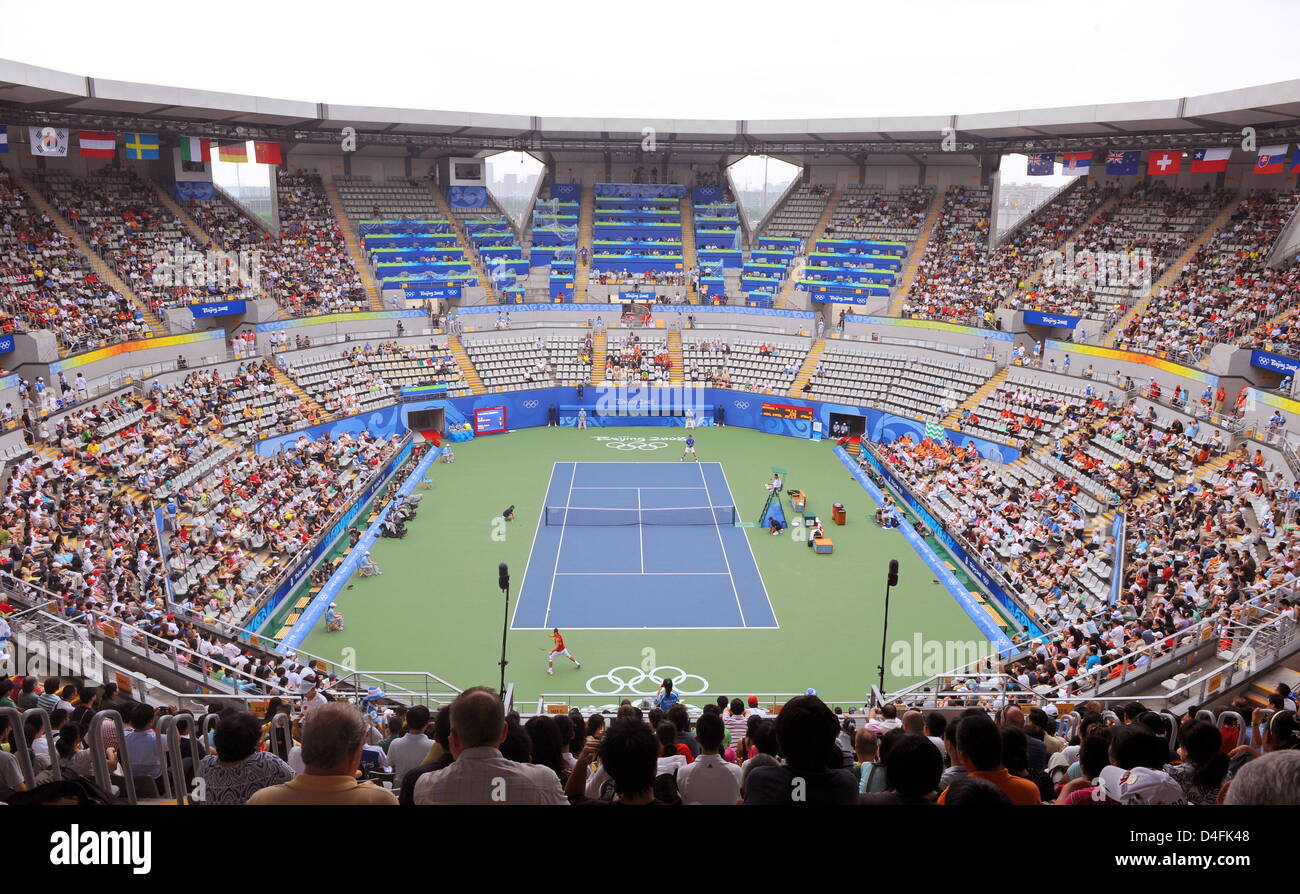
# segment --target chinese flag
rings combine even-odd
[[[259,164],[278,165],[283,163],[279,144],[275,142],[268,142],[254,141],[254,161]]]
[[[1153,151],[1149,153],[1148,166],[1148,173],[1154,175],[1163,175],[1176,174],[1180,171],[1182,162],[1182,152],[1178,150],[1169,150],[1165,151]]]

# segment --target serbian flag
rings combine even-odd
[[[211,162],[211,150],[215,141],[209,139],[188,137],[181,137],[180,144],[181,160],[187,162]]]
[[[1069,175],[1089,175],[1093,152],[1072,152],[1063,154],[1063,166],[1062,173]]]
[[[1032,176],[1049,176],[1054,175],[1055,153],[1034,153],[1027,156],[1027,175]]]
[[[1218,148],[1214,149],[1199,149],[1194,151],[1193,157],[1190,167],[1190,173],[1196,173],[1222,172],[1227,170],[1228,163],[1232,152],[1232,148]]]
[[[222,142],[217,145],[217,156],[219,161],[230,163],[244,163],[248,162],[247,141],[235,141],[233,142]]]
[[[1155,175],[1162,175],[1177,174],[1181,168],[1182,160],[1182,150],[1165,150],[1163,151],[1150,151],[1148,158],[1148,174]]]
[[[1275,174],[1282,173],[1285,167],[1286,157],[1289,144],[1266,146],[1260,148],[1254,170],[1255,174]]]
[[[80,153],[83,157],[106,158],[113,158],[116,153],[116,132],[103,132],[80,130],[78,134]]]
[[[254,161],[259,164],[278,165],[283,163],[279,143],[271,142],[253,141],[254,153]]]

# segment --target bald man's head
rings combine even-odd
[[[901,725],[904,730],[910,733],[924,734],[924,715],[919,711],[913,710],[909,710],[903,716]]]
[[[1024,715],[1020,708],[1012,706],[1005,709],[1003,720],[1003,724],[1019,729],[1023,729],[1025,724]]]
[[[487,687],[473,687],[461,693],[451,704],[451,727],[462,749],[487,746],[496,748],[502,740],[505,728],[504,707],[495,691]]]

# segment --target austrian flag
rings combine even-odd
[[[1178,150],[1168,150],[1164,151],[1153,151],[1149,153],[1148,166],[1148,173],[1152,175],[1162,175],[1177,174],[1181,168],[1182,160],[1182,152]]]
[[[115,132],[100,132],[83,130],[78,132],[78,136],[80,148],[80,153],[83,157],[106,158],[113,158],[116,153],[116,147]]]

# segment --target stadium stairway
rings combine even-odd
[[[1258,708],[1269,708],[1268,698],[1275,693],[1277,683],[1287,683],[1293,693],[1300,691],[1300,656],[1292,656],[1291,658],[1267,671],[1262,677],[1255,680],[1244,694],[1245,698]]]
[[[237,268],[237,262],[229,253],[221,249],[216,240],[201,227],[184,208],[169,195],[164,185],[150,179],[149,183],[153,188],[160,201],[182,224],[190,234],[201,244],[206,246]],[[252,289],[260,299],[273,300],[257,283],[251,283]]]
[[[943,419],[942,424],[949,429],[959,420],[962,412],[967,409],[972,410],[997,389],[1006,380],[1011,367],[1004,367],[994,374],[990,379]]]
[[[787,394],[790,397],[799,397],[803,396],[802,388],[810,379],[821,357],[825,347],[825,338],[818,338],[814,341]]]
[[[671,364],[670,371],[670,384],[677,386],[683,384],[684,380],[682,341],[680,331],[676,329],[669,329],[667,333],[667,348]]]
[[[355,231],[348,216],[334,181],[322,178],[323,187],[345,241],[346,248],[365,290],[369,309],[373,311],[385,310],[379,289]]]
[[[804,255],[813,250],[816,243],[824,234],[827,227],[831,221],[843,194],[843,190],[837,187],[828,199],[821,215],[813,229],[804,243]],[[794,289],[799,273],[802,269],[802,259],[796,268],[790,270],[773,304],[778,308],[790,308],[790,296]]]
[[[1115,348],[1120,336],[1134,320],[1138,319],[1144,314],[1156,295],[1174,282],[1194,257],[1197,251],[1222,227],[1228,222],[1240,203],[1242,196],[1237,196],[1206,226],[1186,250],[1166,270],[1152,286],[1121,318],[1113,329],[1106,333],[1102,340],[1103,346]]]
[[[40,192],[35,186],[22,175],[21,171],[15,168],[11,172],[15,184],[27,194],[34,206],[50,219],[61,234],[70,240],[87,260],[95,274],[121,296],[125,296],[138,310],[151,333],[151,338],[168,335],[166,324],[127,285],[112,268],[81,236],[72,225]]]
[[[694,231],[693,200],[689,189],[686,195],[679,200],[680,210],[682,248],[684,269],[688,272],[697,265],[696,245]],[[699,291],[688,281],[686,297],[689,304],[701,304]]]
[[[463,251],[466,258],[470,262],[479,283],[485,291],[485,303],[490,304],[501,303],[493,283],[474,246],[462,221],[453,212],[442,190],[435,184],[431,183],[430,187],[444,217],[451,222],[457,237],[458,245]]]
[[[576,259],[574,281],[574,302],[579,303],[587,301],[590,275],[594,220],[594,186],[590,184],[583,184],[581,194],[578,237],[575,249]],[[587,247],[589,252],[587,265],[581,264],[581,249]]]
[[[589,381],[594,384],[603,381],[605,363],[607,355],[607,335],[604,327],[594,329],[592,336],[592,344],[591,359],[592,367]]]
[[[266,364],[271,371],[274,382],[278,385],[282,385],[288,388],[310,409],[314,410],[318,415],[317,421],[324,421],[332,418],[330,414],[289,376],[281,370],[277,363]]]
[[[1097,208],[1074,230],[1053,248],[1059,250],[1064,246],[1071,244],[1078,235],[1094,223],[1104,214],[1110,211],[1120,201],[1120,196],[1116,194],[1107,199]],[[1032,290],[1041,279],[1046,269],[1046,265],[1035,271],[1023,284],[1017,292],[1022,295]],[[1042,210],[1041,206],[1035,213]]]
[[[945,199],[945,193],[937,189],[929,207],[916,241],[911,250],[901,279],[890,302],[887,313],[891,316],[900,316],[902,310],[916,276],[934,230]]]
[[[454,335],[448,335],[447,340],[448,345],[466,382],[470,387],[472,395],[481,395],[488,392],[477,372],[475,367],[459,337]]]

